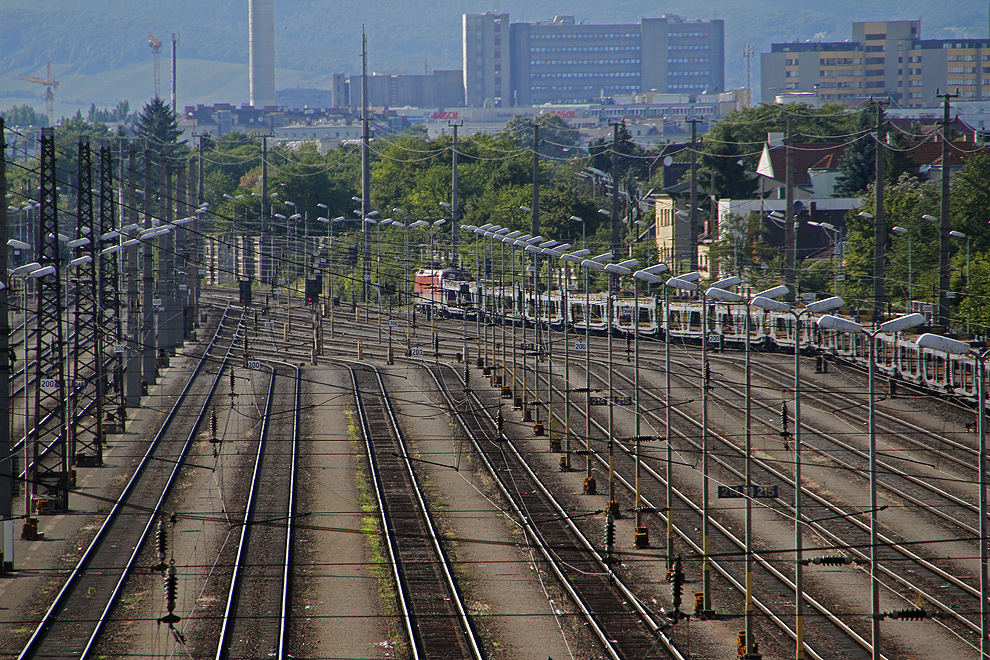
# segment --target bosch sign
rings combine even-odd
[[[458,112],[454,111],[450,111],[444,112],[439,111],[433,113],[433,120],[456,120],[458,117]]]

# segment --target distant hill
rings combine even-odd
[[[21,74],[35,75],[51,60],[54,75],[61,83],[56,92],[56,115],[71,115],[90,106],[109,107],[126,98],[137,109],[153,94],[152,54],[146,34],[151,30],[162,42],[162,96],[170,96],[170,33],[178,32],[178,97],[180,105],[219,102],[244,103],[248,94],[247,1],[140,0],[44,0],[41,4],[24,0],[0,0],[0,109],[27,102],[43,111],[43,87],[18,80]],[[853,20],[921,19],[923,38],[984,38],[988,36],[987,4],[944,0],[876,0],[869,2],[846,0],[811,0],[797,4],[789,0],[671,0],[662,4],[651,0],[618,0],[608,3],[578,0],[562,3],[504,0],[496,6],[514,21],[551,20],[555,14],[573,14],[577,20],[595,23],[632,22],[667,11],[688,18],[720,18],[726,21],[726,77],[729,88],[747,84],[743,47],[752,43],[755,53],[751,75],[753,88],[759,90],[759,55],[772,41],[848,40]],[[334,0],[276,0],[277,87],[327,87],[331,72],[353,73],[360,70],[360,35],[363,25],[368,34],[369,69],[384,73],[413,73],[431,69],[461,68],[461,13],[490,11],[494,4],[448,0],[366,0],[357,3]]]

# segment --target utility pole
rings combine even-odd
[[[119,252],[99,256],[99,324],[102,330],[110,339],[102,345],[109,345],[114,348],[122,343],[123,333],[120,310],[119,281]],[[107,235],[116,229],[113,178],[113,151],[108,143],[100,148],[100,195],[99,236]],[[112,364],[114,388],[104,391],[105,412],[115,411],[118,428],[117,432],[123,432],[126,413],[123,382],[123,355],[114,349]],[[113,241],[119,245],[119,237]],[[99,354],[103,360],[101,345]]]
[[[141,385],[140,350],[139,336],[140,328],[137,271],[138,245],[132,245],[127,250],[127,335],[126,403],[127,407],[140,407]],[[137,225],[136,186],[136,147],[131,143],[128,155],[128,172],[126,186],[126,212],[127,222],[122,224]],[[129,234],[129,238],[136,238],[141,229],[134,229]]]
[[[697,125],[701,121],[698,119],[688,119],[687,122],[691,124],[690,184],[689,211],[690,236],[689,241],[689,247],[691,256],[690,265],[691,271],[698,271],[699,267],[698,249],[699,233],[697,210],[698,181],[697,176]],[[674,235],[676,236],[676,229]]]
[[[76,239],[90,239],[88,243],[75,248],[75,256],[79,261],[75,275],[75,331],[70,333],[73,337],[74,355],[72,365],[74,383],[69,389],[69,454],[76,466],[102,466],[102,415],[104,411],[104,355],[102,338],[105,331],[100,314],[98,280],[99,243],[94,244],[92,238],[100,234],[94,220],[91,150],[88,136],[80,136],[78,148],[77,219]],[[93,370],[90,384],[86,371]]]
[[[950,124],[950,99],[958,96],[958,94],[951,94],[947,91],[940,96],[943,100],[942,139],[941,161],[942,165],[941,181],[939,259],[938,324],[946,333],[949,329],[949,312],[948,294],[950,283],[949,257],[950,253],[950,166],[949,162],[951,133]]]
[[[155,315],[153,302],[155,293],[154,262],[154,238],[145,242],[143,246],[143,295],[142,308],[143,312],[141,341],[142,361],[141,373],[144,384],[149,386],[157,383],[156,354]],[[144,229],[152,228],[152,211],[156,196],[155,191],[151,149],[144,149]]]
[[[26,465],[29,483],[25,491],[26,503],[48,501],[49,511],[67,511],[69,502],[70,475],[66,438],[66,396],[65,347],[63,329],[62,272],[59,239],[55,137],[53,128],[43,128],[41,142],[40,179],[39,199],[41,203],[36,258],[46,275],[34,277],[37,289],[34,399],[34,418],[36,422],[32,443],[31,434],[26,435],[25,442],[33,446],[33,453]],[[21,536],[33,540],[37,537],[36,520],[28,517]]]
[[[886,121],[884,115],[884,103],[876,99],[875,103],[876,117],[875,189],[874,238],[874,292],[873,321],[874,327],[878,326],[883,320],[885,306],[885,252],[886,240],[884,203],[886,130]]]
[[[12,447],[10,435],[10,388],[6,385],[0,388],[0,526],[0,542],[4,542],[8,534],[12,534],[13,525],[11,521],[13,516],[13,458],[11,454]],[[0,292],[0,383],[9,383],[11,367],[9,340],[9,307],[8,303],[9,287],[4,287]],[[5,172],[6,150],[4,119],[0,116],[0,191],[7,191]],[[0,207],[0,244],[6,245],[8,238],[7,205],[6,200]],[[7,273],[7,250],[0,250],[0,272]],[[4,557],[2,561],[13,562],[13,557]]]
[[[452,257],[451,266],[457,267],[458,263],[458,235],[459,231],[458,222],[458,129],[464,123],[451,121],[447,124],[453,129],[452,158],[452,182],[451,215]]]
[[[533,141],[532,180],[533,193],[532,194],[532,235],[536,236],[540,235],[539,188],[540,184],[539,169],[540,127],[538,122],[533,121],[534,136]],[[614,171],[615,162],[613,158],[613,169]]]
[[[797,292],[796,282],[797,238],[797,227],[795,223],[794,204],[793,156],[792,139],[792,118],[788,115],[785,119],[785,217],[784,222],[785,236],[784,283],[788,288],[788,293],[784,296],[787,302],[795,303]]]
[[[613,122],[609,120],[613,130],[613,138],[611,152],[612,201],[611,206],[611,251],[613,255],[613,261],[618,262],[621,248],[621,233],[622,225],[620,216],[619,191],[619,153],[618,149],[619,139],[619,126],[624,126],[624,122],[620,121]],[[609,295],[611,292],[611,284],[612,278],[610,274],[609,278]]]
[[[177,114],[177,83],[176,79],[177,63],[177,47],[179,40],[179,33],[171,33],[171,38],[172,48],[171,53],[172,75],[171,106],[173,115]]]
[[[363,278],[363,300],[366,304],[369,299],[370,267],[371,252],[370,247],[370,232],[367,221],[370,207],[370,181],[369,148],[370,134],[367,73],[367,39],[362,26],[362,135],[361,152],[362,184],[361,205],[362,229],[364,240]]]

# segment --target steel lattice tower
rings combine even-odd
[[[73,372],[73,382],[70,387],[69,453],[76,466],[102,465],[103,356],[98,307],[97,264],[94,254],[94,216],[92,188],[91,151],[87,137],[79,141],[78,210],[76,240],[83,244],[75,248],[76,273],[75,280],[75,320]]]
[[[41,142],[40,191],[40,208],[37,259],[41,267],[48,272],[35,277],[37,288],[35,363],[35,421],[32,464],[30,471],[31,492],[34,496],[48,501],[50,510],[64,511],[68,508],[69,470],[66,437],[66,413],[65,352],[62,311],[62,288],[58,225],[54,128],[43,128]]]
[[[99,234],[101,241],[101,252],[99,268],[99,291],[100,327],[106,338],[105,345],[113,346],[114,354],[111,370],[113,377],[113,386],[105,389],[104,396],[104,409],[109,414],[114,411],[117,426],[116,433],[124,430],[125,402],[122,384],[123,380],[123,352],[117,349],[123,342],[120,311],[118,253],[103,254],[103,249],[120,243],[119,235],[109,240],[101,240],[116,229],[114,209],[115,205],[113,185],[113,165],[112,150],[107,144],[100,148],[100,203]]]

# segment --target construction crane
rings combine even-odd
[[[162,44],[151,32],[148,33],[149,45],[153,49],[154,71],[154,86],[155,98],[160,98],[160,51]]]
[[[46,68],[46,78],[35,76],[21,75],[20,79],[28,82],[45,85],[46,89],[45,97],[47,113],[49,118],[50,126],[55,126],[54,109],[54,91],[60,83],[52,78],[50,61]]]

